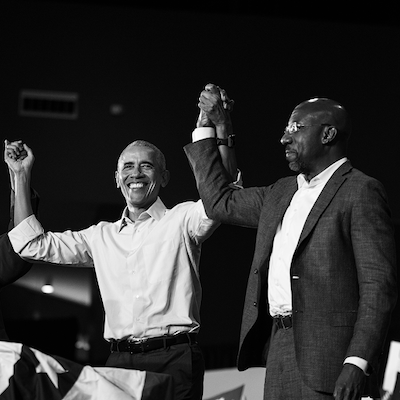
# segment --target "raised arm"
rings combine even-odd
[[[15,225],[14,222],[15,196],[15,178],[14,173],[9,167],[8,170],[10,177],[10,219],[8,229],[9,232]],[[40,198],[37,192],[31,187],[30,192],[30,199],[34,215],[38,215],[38,211]],[[23,148],[22,141],[11,142],[10,145],[16,146],[17,151],[19,151],[18,158],[22,159],[26,157],[28,152]]]
[[[237,180],[237,165],[236,156],[234,148],[234,138],[232,124],[230,114],[232,110],[234,102],[228,96],[225,90],[213,84],[207,84],[200,95],[199,103],[200,112],[196,127],[214,127],[215,129],[217,140],[221,143],[218,148],[223,164],[234,182]]]
[[[34,161],[34,157],[31,149],[20,141],[14,142],[10,142],[6,140],[4,148],[4,160],[8,166],[10,171],[11,187],[15,194],[14,213],[14,222],[15,226],[33,213],[31,202],[31,188],[30,190],[31,172]]]

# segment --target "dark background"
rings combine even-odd
[[[172,180],[160,195],[167,206],[198,197],[193,177],[182,148],[188,142],[197,116],[197,98],[204,85],[211,82],[222,86],[236,102],[232,116],[237,139],[237,156],[246,186],[265,185],[289,173],[279,140],[290,113],[297,103],[315,96],[330,97],[343,103],[353,117],[354,130],[349,153],[353,165],[383,182],[387,190],[396,226],[400,223],[400,194],[397,188],[400,140],[398,123],[400,82],[399,31],[395,9],[373,5],[350,9],[340,3],[321,6],[265,5],[261,2],[239,1],[169,3],[116,1],[2,1],[0,7],[0,88],[0,127],[3,140],[23,139],[34,151],[36,159],[32,183],[41,196],[41,222],[49,230],[82,229],[102,219],[114,220],[119,218],[125,203],[114,183],[115,162],[124,147],[137,138],[154,142],[165,153]],[[88,287],[93,293],[92,305],[88,307],[13,285],[3,290],[1,300],[10,337],[47,351],[94,364],[102,364],[109,352],[102,338],[102,310],[93,276],[88,279]],[[204,245],[201,266],[203,290],[201,342],[205,351],[208,368],[234,366],[247,276],[253,253],[255,232],[240,228],[222,226]],[[18,114],[19,93],[25,89],[79,93],[79,117],[75,120],[25,117]],[[8,173],[5,167],[0,175],[0,232],[7,230],[9,199]],[[83,333],[91,348],[83,353],[74,347],[75,338]],[[397,308],[389,337],[400,340]],[[109,109],[114,104],[123,105],[123,114],[113,115]]]

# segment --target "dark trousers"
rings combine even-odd
[[[120,367],[158,373],[168,374],[173,377],[174,387],[174,400],[201,400],[203,393],[204,370],[205,370],[203,355],[198,344],[179,344],[173,346],[144,353],[131,354],[128,352],[117,352],[111,353],[106,363],[107,367]]]
[[[264,391],[264,400],[333,400],[333,394],[317,392],[305,385],[300,375],[295,357],[294,339],[293,334],[293,328],[288,329],[278,329],[272,337],[266,365],[266,377]]]

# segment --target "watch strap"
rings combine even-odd
[[[216,138],[217,146],[221,145],[225,145],[232,148],[235,144],[235,136],[236,135],[232,134],[227,136],[229,137],[224,139],[218,138]]]

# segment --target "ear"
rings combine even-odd
[[[322,137],[322,144],[327,144],[333,141],[335,138],[337,134],[337,129],[333,126],[328,126],[324,131]]]
[[[118,171],[115,171],[115,179],[117,188],[120,188],[119,177]]]
[[[170,172],[168,170],[164,170],[162,174],[161,187],[166,187],[170,179]]]

